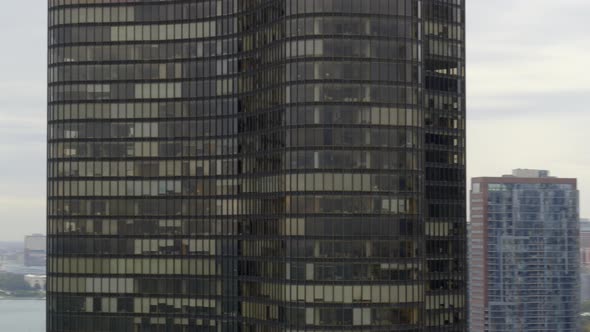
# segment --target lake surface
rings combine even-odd
[[[0,331],[5,332],[11,331],[18,332],[45,332],[45,300],[12,300],[0,299]]]

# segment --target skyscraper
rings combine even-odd
[[[580,269],[579,248],[578,195],[576,179],[549,177],[549,171],[529,170],[515,170],[511,176],[472,178],[470,240],[470,330],[487,332],[536,331],[573,332],[579,330],[577,326],[580,302],[579,273]]]
[[[465,331],[465,134],[464,1],[402,0],[240,0],[178,1],[50,0],[49,10],[48,331],[275,331],[330,330]]]

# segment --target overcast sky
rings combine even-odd
[[[47,1],[36,0],[4,1],[0,16],[0,236],[0,240],[22,240],[24,235],[34,233],[45,233],[45,187],[46,91],[46,11]]]
[[[590,215],[590,157],[586,150],[590,140],[590,68],[587,63],[590,56],[590,38],[586,36],[590,30],[590,2],[582,0],[467,0],[468,11],[468,176],[494,176],[508,173],[514,168],[535,168],[550,169],[555,176],[578,178],[581,191],[581,217]],[[0,14],[0,114],[0,240],[21,240],[26,233],[45,233],[46,41],[46,1],[41,0],[9,1]]]
[[[467,0],[468,12],[467,40],[468,96],[468,177],[508,174],[514,168],[532,168],[549,169],[554,176],[579,178],[581,217],[590,217],[590,155],[587,148],[590,143],[590,69],[588,62],[590,51],[590,22],[590,1],[584,0]]]

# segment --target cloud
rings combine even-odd
[[[501,62],[497,61],[482,62],[468,67],[468,90],[471,95],[480,97],[519,93],[530,94],[567,92],[578,91],[590,93],[590,77],[586,75],[581,75],[587,59],[586,55],[590,53],[590,45],[586,47],[549,47],[535,52],[531,50],[531,54],[527,57],[508,57],[509,59]]]
[[[590,5],[587,1],[569,0],[556,1],[542,0],[500,0],[496,1],[478,1],[468,4],[468,90],[472,98],[479,97],[519,93],[546,93],[565,92],[573,90],[590,92],[590,76],[581,74],[586,66],[587,56],[590,52],[590,43],[587,37],[588,25],[587,18],[590,14]]]

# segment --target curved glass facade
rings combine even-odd
[[[48,228],[49,240],[48,331],[353,331],[465,331],[465,268],[464,1],[373,0],[159,1],[53,0],[49,2],[49,95]]]

